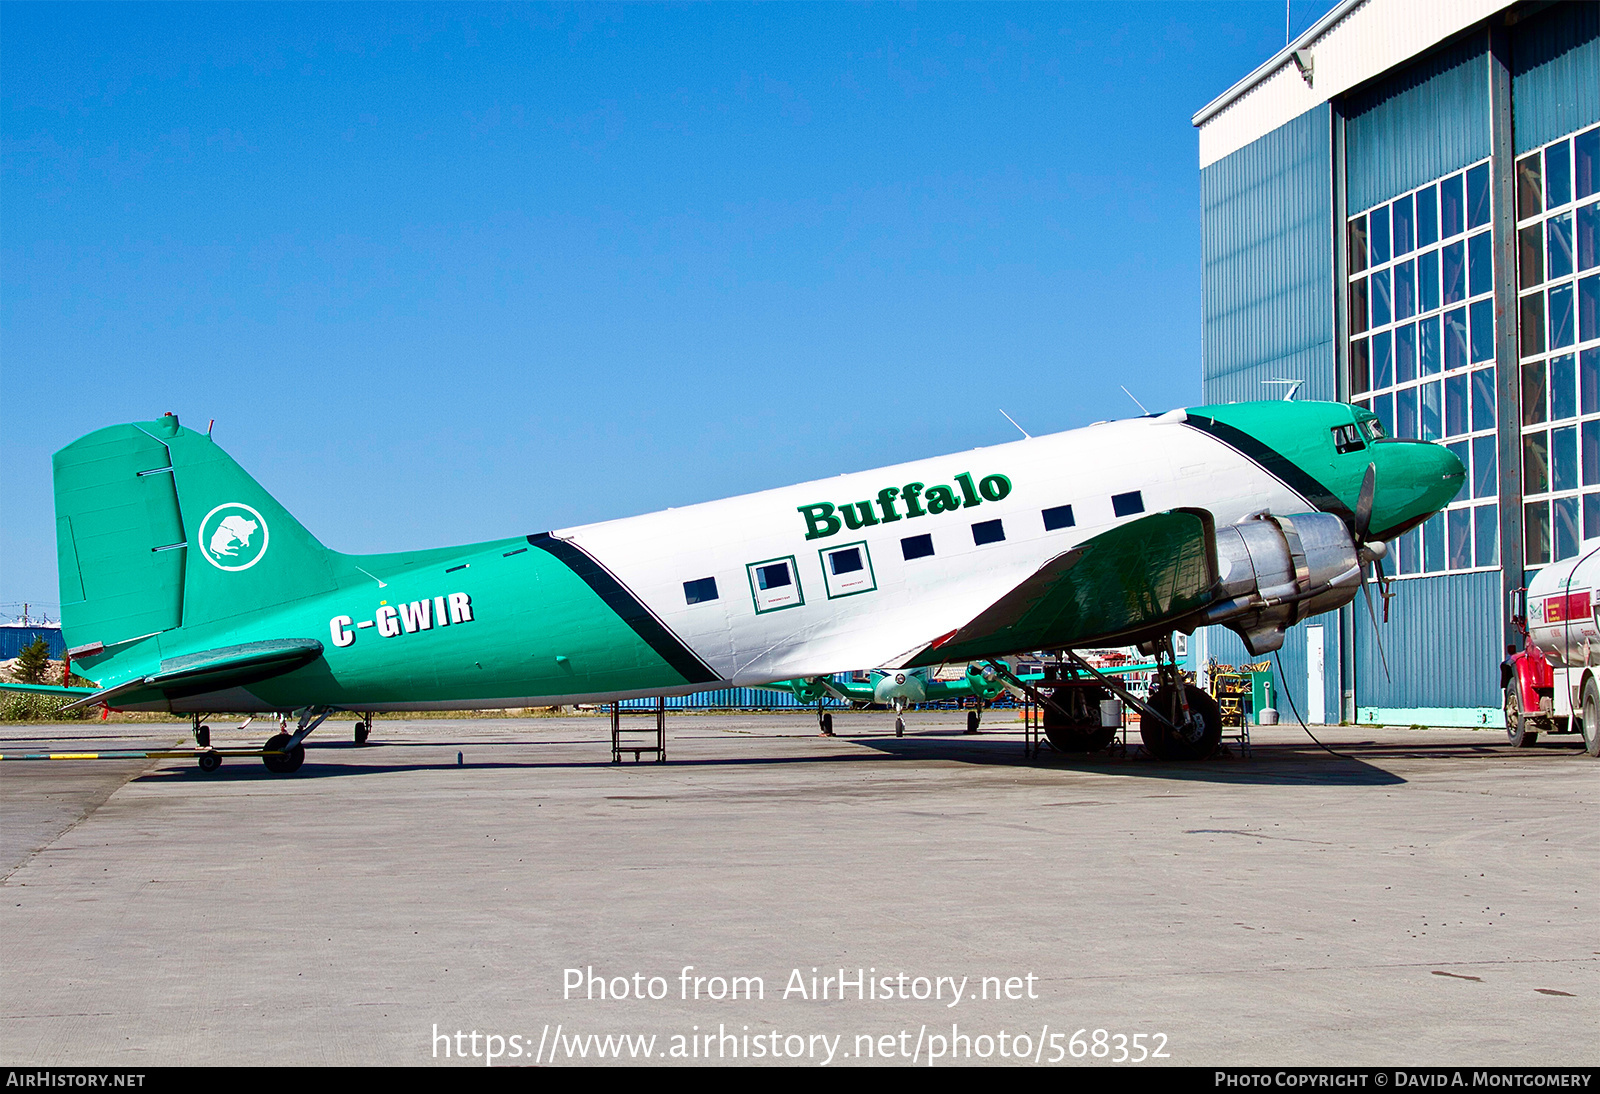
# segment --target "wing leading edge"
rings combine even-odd
[[[1096,645],[1125,645],[1171,631],[1206,607],[1215,597],[1219,580],[1213,516],[1205,509],[1181,508],[1146,516],[1096,536],[1053,559],[954,632],[906,656],[901,668],[1003,656],[1025,651]]]

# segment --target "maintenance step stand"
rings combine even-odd
[[[665,736],[665,705],[664,696],[657,696],[654,727],[626,727],[622,725],[619,702],[612,702],[611,729],[613,763],[620,763],[624,752],[631,752],[637,764],[643,753],[655,753],[657,762],[664,762],[666,757]],[[624,734],[636,735],[632,742],[624,740]],[[639,740],[637,735],[650,734],[650,738]]]

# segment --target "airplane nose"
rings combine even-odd
[[[1372,523],[1374,538],[1385,539],[1407,525],[1417,523],[1447,506],[1462,491],[1467,470],[1454,453],[1441,445],[1423,441],[1388,440],[1374,446],[1374,455],[1379,457]]]

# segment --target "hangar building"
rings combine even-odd
[[[1600,525],[1600,3],[1485,0],[1344,0],[1316,24],[1194,116],[1199,135],[1203,223],[1203,395],[1208,403],[1283,397],[1279,380],[1300,381],[1299,398],[1351,401],[1374,410],[1391,436],[1437,440],[1451,447],[1469,469],[1467,484],[1446,512],[1397,540],[1387,564],[1397,596],[1377,631],[1388,659],[1386,676],[1363,600],[1292,629],[1281,655],[1286,688],[1307,721],[1503,725],[1497,664],[1515,633],[1507,621],[1514,595],[1542,565],[1574,555]],[[1199,637],[1199,655],[1230,663],[1253,660],[1233,634],[1213,627]]]

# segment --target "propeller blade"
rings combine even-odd
[[[1375,491],[1376,463],[1369,463],[1364,475],[1357,502],[1354,533],[1358,544],[1366,543],[1368,536]]]
[[[1379,652],[1386,679],[1393,681],[1388,668],[1386,656],[1379,632],[1377,615],[1372,600],[1368,581],[1364,575],[1361,587],[1373,625],[1373,636]],[[1375,568],[1381,573],[1381,567],[1375,564]]]

